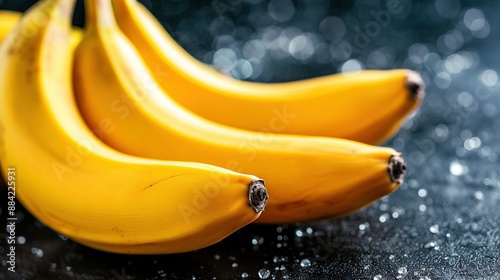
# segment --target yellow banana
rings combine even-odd
[[[265,211],[257,221],[268,223],[296,222],[340,216],[357,210],[394,191],[402,181],[406,166],[400,154],[391,148],[374,146],[346,140],[321,137],[274,134],[269,129],[264,133],[251,132],[222,125],[202,118],[183,108],[162,91],[141,59],[137,51],[115,23],[111,4],[106,0],[90,0],[85,2],[88,9],[85,36],[75,52],[75,60],[73,72],[75,96],[83,118],[91,128],[97,128],[103,119],[112,124],[114,129],[101,137],[103,141],[120,151],[130,154],[162,159],[196,161],[213,164],[237,171],[253,174],[265,179],[270,197]],[[285,115],[275,116],[272,126],[293,123]]]
[[[4,39],[7,35],[15,26],[23,14],[15,11],[4,10],[0,10],[0,45]],[[75,48],[81,40],[82,36],[82,32],[80,28],[74,26],[71,32],[71,45]]]
[[[105,251],[134,254],[152,254],[181,252],[194,250],[211,245],[258,218],[265,205],[267,194],[263,181],[254,176],[240,174],[226,169],[199,163],[173,162],[139,158],[120,153],[103,144],[85,124],[80,115],[74,99],[71,81],[73,51],[70,45],[70,20],[75,0],[43,0],[30,9],[16,26],[0,49],[0,164],[5,178],[18,171],[18,175],[10,189],[31,213],[49,227],[85,245]],[[104,118],[100,128],[105,132],[114,128]]]
[[[6,36],[14,27],[18,21],[21,16],[21,13],[13,11],[4,10],[0,10],[0,42],[3,41]]]
[[[205,118],[230,126],[257,131],[267,129],[270,121],[278,110],[283,110],[294,117],[293,121],[275,131],[281,133],[337,137],[350,139],[376,145],[386,140],[396,133],[404,120],[421,102],[424,92],[424,83],[418,74],[410,70],[370,71],[362,71],[358,73],[338,74],[292,82],[269,84],[241,81],[227,77],[192,57],[173,40],[149,11],[136,0],[113,0],[117,21],[122,30],[139,51],[152,74],[164,90],[178,103]]]

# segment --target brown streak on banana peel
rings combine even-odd
[[[295,208],[304,206],[308,204],[305,200],[299,200],[297,201],[291,202],[284,204],[279,204],[278,203],[277,208],[282,211],[286,211],[286,210]]]
[[[388,170],[392,182],[400,184],[403,182],[405,171],[406,173],[407,167],[404,161],[401,153],[398,154],[390,156]]]

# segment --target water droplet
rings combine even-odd
[[[456,160],[451,162],[450,167],[449,169],[451,174],[456,176],[460,176],[468,172],[468,170],[467,166],[464,165],[458,161],[457,162]]]
[[[303,232],[299,229],[298,228],[295,232],[296,236],[298,237],[302,237],[303,236]]]
[[[390,255],[389,258],[391,260],[393,260],[395,257],[395,255]]]
[[[25,244],[26,240],[27,239],[23,236],[19,236],[17,239],[18,244]]]
[[[483,192],[479,191],[476,191],[474,194],[474,196],[476,199],[482,201],[480,200],[484,200],[484,196]]]
[[[214,257],[215,260],[220,260],[221,258],[219,254],[215,254]]]
[[[72,267],[71,266],[67,266],[66,265],[65,270],[68,272],[72,271]]]
[[[311,262],[310,260],[306,258],[307,259],[302,259],[300,262],[300,266],[303,267],[309,267],[311,266]]]
[[[232,267],[234,268],[238,267],[238,263],[232,263]]]
[[[61,239],[65,241],[68,240],[68,237],[62,234],[58,234]]]
[[[430,228],[430,232],[435,234],[438,233],[439,233],[439,225],[435,224],[436,225],[432,225]]]
[[[267,269],[263,268],[258,271],[258,275],[260,279],[266,279],[270,277],[271,276],[271,272]]]
[[[313,229],[311,227],[307,227],[306,230],[306,231],[308,235],[312,235],[313,233]]]
[[[479,148],[481,145],[481,139],[477,137],[473,137],[464,141],[464,148],[469,151]]]
[[[473,8],[468,10],[467,10],[465,14],[464,15],[464,22],[467,28],[471,30],[472,31],[478,31],[484,28],[486,20],[485,19],[483,12],[477,9]]]
[[[450,232],[449,234],[448,232],[446,235],[447,238],[450,238],[451,236]]]
[[[373,278],[373,280],[382,280],[383,279],[382,275],[378,274],[379,275],[375,275]]]
[[[276,232],[279,233],[281,233],[283,231],[283,227],[279,226],[276,228]]]
[[[427,206],[423,204],[420,204],[419,207],[419,211],[424,212],[427,210]]]
[[[245,279],[249,277],[249,274],[245,272],[243,272],[241,276],[241,278]]]
[[[433,241],[429,242],[424,245],[424,248],[429,249],[431,249],[437,246],[437,243]]]
[[[382,214],[379,218],[379,220],[381,223],[385,223],[389,218],[389,214],[385,213],[386,214]]]
[[[419,189],[418,192],[418,196],[422,198],[427,196],[427,190],[425,189]]]
[[[484,71],[483,71],[481,75],[481,80],[484,85],[492,87],[496,85],[498,81],[498,77],[499,79],[497,72],[494,70],[489,69]]]
[[[396,279],[402,279],[407,275],[408,271],[407,272],[407,267],[406,267],[402,266],[404,267],[399,267],[397,271],[399,275],[397,275]]]
[[[359,60],[353,59],[351,59],[347,61],[341,66],[340,72],[344,73],[349,72],[357,72],[363,70],[363,66],[361,62]]]
[[[32,253],[36,256],[40,258],[41,257],[43,257],[43,250],[35,247],[34,246],[31,250]]]
[[[360,224],[359,226],[359,230],[363,231],[367,229],[366,228],[365,224]]]

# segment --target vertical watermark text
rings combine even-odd
[[[15,273],[16,261],[16,249],[15,245],[16,241],[16,224],[17,220],[16,213],[16,183],[17,185],[16,177],[17,173],[15,167],[9,167],[7,170],[7,185],[8,189],[7,196],[8,200],[7,205],[7,224],[6,229],[8,234],[6,238],[8,246],[7,250],[7,258],[8,270]]]

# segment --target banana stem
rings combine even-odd
[[[425,94],[425,84],[420,75],[415,72],[411,71],[409,71],[408,75],[407,73],[406,85],[408,89],[410,96],[411,99],[415,101],[423,99]]]
[[[403,182],[405,172],[406,173],[407,168],[402,156],[402,154],[392,155],[389,161],[389,165],[388,169],[391,179],[392,182],[400,184]]]
[[[116,24],[115,18],[113,12],[112,4],[110,0],[85,0],[86,24],[86,28],[90,29],[94,28],[98,29],[100,27],[115,26]]]
[[[250,183],[249,188],[249,199],[248,203],[255,211],[257,213],[264,211],[265,206],[269,197],[265,186],[264,181],[259,179],[260,180],[254,180]]]

